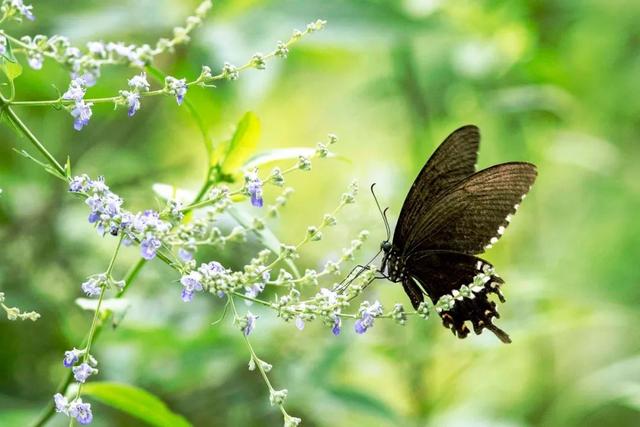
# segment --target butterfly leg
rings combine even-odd
[[[356,265],[344,278],[334,289],[335,292],[341,293],[348,288],[349,285],[362,274],[362,272],[369,269],[370,266]],[[355,275],[353,275],[354,271],[360,269]]]

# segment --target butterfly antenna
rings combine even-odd
[[[390,229],[386,215],[388,209],[387,207],[384,211],[382,210],[374,190],[376,183],[373,183],[370,188],[370,190],[376,203],[378,209],[383,219],[385,226],[387,235],[387,239],[385,240],[389,240],[391,236],[390,235]]]

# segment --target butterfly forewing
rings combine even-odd
[[[477,254],[483,252],[487,246],[497,242],[509,223],[510,219],[535,180],[537,173],[534,164],[515,162],[497,165],[478,172],[462,180],[451,188],[431,206],[420,213],[408,227],[412,230],[401,249],[405,258],[416,252],[428,250],[446,250],[462,252],[468,254]]]
[[[473,125],[467,125],[456,130],[448,136],[432,155],[420,172],[408,193],[400,213],[394,236],[394,243],[395,247],[401,247],[413,231],[413,224],[417,222],[428,208],[452,186],[475,172],[480,138],[479,129]]]

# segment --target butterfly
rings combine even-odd
[[[495,302],[488,298],[493,293],[504,303],[504,298],[500,290],[505,281],[496,274],[492,264],[476,256],[493,246],[501,237],[537,177],[536,165],[523,162],[507,162],[476,171],[480,136],[479,129],[473,125],[466,125],[456,130],[443,141],[423,167],[409,191],[400,212],[392,240],[386,218],[386,210],[382,213],[387,227],[387,239],[380,244],[383,257],[379,273],[392,282],[400,282],[415,309],[419,308],[426,294],[435,306],[445,327],[450,329],[458,338],[465,338],[470,331],[468,322],[476,334],[480,334],[485,328],[492,332],[504,343],[512,342],[508,334],[493,324],[493,318],[500,318]]]

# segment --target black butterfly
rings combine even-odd
[[[470,333],[465,321],[470,321],[475,333],[480,334],[485,327],[505,343],[512,342],[507,334],[492,323],[494,317],[499,318],[495,302],[488,300],[488,294],[494,293],[504,302],[500,287],[504,282],[494,271],[490,263],[475,256],[483,252],[497,242],[535,180],[537,173],[534,164],[519,162],[503,163],[475,172],[480,138],[479,130],[476,126],[468,125],[455,130],[436,150],[420,172],[408,193],[398,219],[392,242],[388,238],[380,244],[384,253],[380,273],[392,282],[401,282],[414,308],[418,308],[426,294],[439,309],[437,302],[444,296],[453,306],[439,311],[444,325],[461,339]]]

